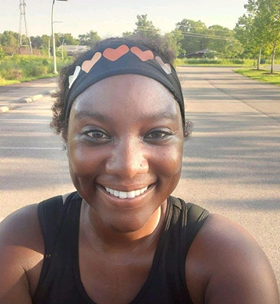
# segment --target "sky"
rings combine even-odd
[[[170,32],[175,28],[176,24],[184,19],[200,20],[208,26],[218,24],[233,29],[239,17],[245,13],[244,5],[249,1],[247,0],[145,0],[69,0],[67,1],[56,1],[54,8],[55,32],[64,33],[70,33],[77,38],[79,34],[84,34],[92,30],[97,31],[102,38],[113,36],[119,36],[126,31],[133,31],[135,28],[136,16],[146,14],[156,27],[160,29],[162,33]],[[46,34],[49,35],[51,31],[51,10],[53,0],[25,0],[26,6],[26,14],[29,36],[33,36]],[[20,14],[19,5],[21,0],[0,0],[0,33],[6,30],[19,31]]]

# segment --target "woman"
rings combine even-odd
[[[220,216],[209,213],[202,208],[170,196],[180,178],[184,138],[188,135],[188,124],[185,120],[184,103],[180,83],[172,64],[171,52],[158,46],[156,42],[148,43],[139,39],[104,39],[62,73],[59,92],[54,107],[53,128],[62,135],[66,145],[71,177],[77,192],[67,195],[52,198],[39,204],[26,207],[13,214],[1,224],[0,277],[0,304],[63,304],[96,303],[100,304],[151,303],[206,303],[275,304],[279,302],[276,280],[267,258],[255,240],[239,226]]]

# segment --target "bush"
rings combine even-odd
[[[2,47],[1,46],[0,44],[0,61],[3,60],[6,55]]]
[[[30,62],[25,68],[25,76],[28,77],[35,77],[42,76],[46,74],[48,74],[48,69],[47,67],[42,65],[43,64],[34,63]]]
[[[238,64],[244,64],[244,60],[242,59],[233,59],[229,61],[233,62],[231,63]]]
[[[5,77],[2,77],[8,80],[20,80],[22,77],[23,73],[22,69],[18,68],[12,68],[10,69],[5,71],[4,75],[0,75]]]
[[[44,66],[48,66],[49,65],[49,61],[48,60],[44,58],[42,61],[42,63]]]
[[[34,79],[39,78],[46,77],[53,73],[53,62],[52,58],[33,56],[35,55],[20,55],[16,54],[11,56],[7,56],[2,60],[0,62],[0,79],[1,79],[0,83],[4,84],[6,80],[24,81],[26,79]],[[63,66],[70,64],[73,60],[72,58],[66,57],[64,61],[57,58],[57,66],[59,71]]]

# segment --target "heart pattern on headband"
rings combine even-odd
[[[143,61],[152,60],[154,59],[154,54],[149,50],[143,51],[137,47],[133,47],[130,49],[132,53],[136,55],[139,59]]]
[[[69,89],[70,89],[73,83],[74,83],[78,76],[80,72],[81,68],[80,66],[76,66],[74,73],[74,74],[69,76]]]
[[[99,61],[102,56],[103,55],[99,52],[96,52],[92,58],[91,60],[87,60],[83,62],[82,66],[82,70],[87,73],[91,70],[94,65]]]
[[[109,48],[108,48],[103,52],[103,56],[107,59],[111,61],[115,61],[117,60],[127,53],[128,53],[129,49],[128,46],[124,45],[122,45],[115,49]]]
[[[155,57],[155,58],[158,63],[159,63],[162,68],[166,73],[167,74],[171,74],[172,70],[171,69],[171,65],[168,63],[164,63],[160,57],[158,56]]]

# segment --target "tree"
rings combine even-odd
[[[4,31],[2,35],[1,36],[1,44],[8,53],[16,53],[16,52],[18,48],[18,34],[12,31]]]
[[[0,62],[6,55],[1,45],[0,46]]]
[[[50,40],[51,37],[45,34],[41,36],[42,43],[41,48],[49,48]]]
[[[36,49],[41,49],[42,45],[42,37],[40,36],[31,36],[30,38],[32,42],[32,47],[33,49],[38,48]]]
[[[77,45],[79,44],[79,40],[73,37],[71,33],[62,33],[64,34],[60,34],[60,42],[59,46],[60,44],[61,46],[62,42],[67,45]]]
[[[276,50],[280,43],[280,0],[249,0],[245,7],[247,11],[247,15],[240,17],[235,29],[236,37],[240,42],[244,44],[244,40],[248,40],[245,43],[250,46],[254,51],[258,51],[258,63],[257,68],[259,69],[261,54],[263,50],[270,51],[272,57],[271,62],[271,73],[273,73],[274,65],[274,61]]]
[[[227,59],[228,58],[235,58],[242,54],[244,51],[244,49],[242,45],[237,39],[233,38],[226,44],[224,53]]]
[[[240,42],[233,38],[234,34],[233,30],[231,30],[227,28],[220,25],[214,25],[209,27],[208,26],[207,36],[208,34],[209,38],[207,42],[207,48],[220,54],[222,54],[227,58],[232,58],[237,56],[241,53],[243,52]],[[213,37],[212,39],[210,38]]]
[[[133,33],[128,31],[122,33],[122,37],[129,37],[133,35]]]
[[[244,52],[243,55],[250,58],[254,57],[256,53],[256,50],[260,50],[259,45],[255,36],[256,35],[252,35],[253,17],[249,15],[244,14],[243,16],[239,17],[238,21],[234,29],[234,37],[242,44],[244,48]]]
[[[134,30],[133,34],[135,35],[142,36],[150,38],[154,38],[158,36],[160,36],[160,30],[155,27],[152,22],[152,21],[147,20],[147,14],[145,15],[137,15],[137,22],[134,24],[138,27]]]
[[[247,11],[247,15],[245,14],[239,18],[234,30],[235,32],[235,38],[241,42],[244,47],[246,54],[250,56],[258,56],[257,64],[257,68],[259,71],[262,53],[264,52],[267,47],[267,40],[265,34],[266,30],[263,23],[263,19],[261,17],[258,13],[258,6],[257,1],[253,0],[249,0],[247,4],[243,6]]]
[[[261,17],[265,25],[267,41],[272,50],[271,55],[271,73],[275,72],[274,71],[274,62],[275,58],[276,50],[280,43],[280,1],[278,0],[259,0],[258,3],[258,13]]]
[[[180,30],[183,36],[183,38],[181,41],[182,48],[184,51],[186,55],[192,53],[202,50],[206,49],[207,45],[207,38],[205,38],[205,34],[207,34],[207,27],[203,22],[199,21],[195,21],[187,19],[183,19],[182,21],[177,23],[176,26],[176,30]]]
[[[101,38],[98,34],[98,33],[92,30],[91,31],[85,34],[79,35],[79,41],[81,45],[86,45],[91,46],[95,43],[101,40]]]
[[[181,41],[183,40],[183,35],[181,31],[177,29],[176,29],[167,34],[166,32],[165,37],[168,39],[170,47],[171,47],[178,58],[183,58],[185,57],[185,53],[182,47]]]

